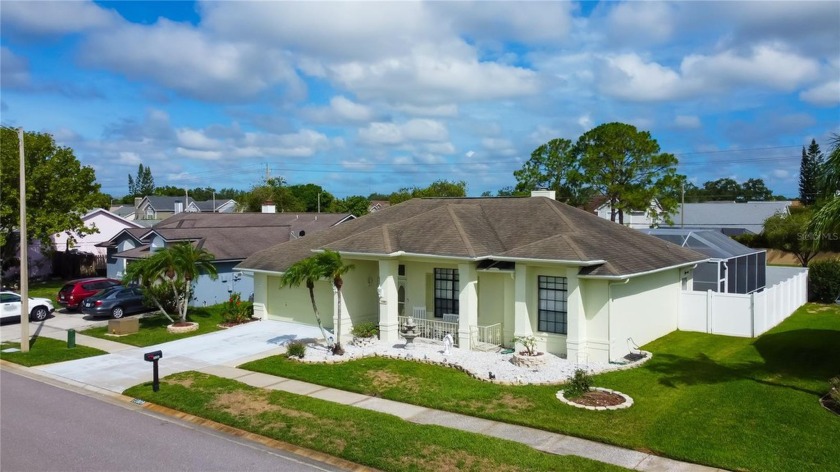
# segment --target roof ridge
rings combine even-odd
[[[459,218],[455,214],[451,204],[447,204],[446,207],[447,211],[452,219],[456,229],[466,247],[468,253],[471,257],[475,257],[475,251],[470,242],[468,237],[465,232]]]
[[[383,241],[385,248],[386,253],[392,253],[392,248],[389,229],[390,224],[382,224],[382,231]]]
[[[572,233],[578,233],[577,228],[573,223],[560,209],[560,208],[554,203],[558,201],[554,200],[546,199],[544,204],[549,206],[563,221],[570,229]]]
[[[499,235],[493,220],[487,216],[485,209],[483,205],[478,205],[480,209],[481,213],[488,225],[487,226],[491,229],[492,233],[499,245],[503,247],[506,252],[508,249],[506,245],[502,239]]]
[[[574,241],[572,238],[572,235],[562,234],[561,237],[578,256],[581,260],[585,260],[586,255],[584,253],[580,248]]]

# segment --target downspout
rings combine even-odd
[[[613,299],[611,291],[613,285],[625,285],[630,282],[630,277],[621,281],[613,282],[608,282],[608,330],[608,334],[607,338],[609,343],[609,348],[608,355],[609,357],[608,362],[611,362],[612,354],[612,316],[611,311]]]

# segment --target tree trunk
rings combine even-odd
[[[619,224],[624,224],[623,219],[624,214],[623,210],[619,209],[618,212],[619,220]]]
[[[309,291],[311,302],[316,318],[317,323],[321,333],[327,343],[327,347],[332,347],[332,343],[326,333],[322,325],[319,311],[317,308],[314,293],[314,286],[307,285]]]

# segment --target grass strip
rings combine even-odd
[[[95,337],[119,342],[139,347],[144,347],[221,330],[218,325],[223,322],[222,315],[222,304],[203,308],[189,308],[187,320],[199,323],[199,329],[191,332],[174,334],[168,332],[166,328],[171,322],[161,314],[139,319],[140,327],[139,332],[117,338],[107,335],[108,331],[107,327],[92,328],[85,330],[83,334]]]
[[[808,304],[777,327],[756,339],[730,337],[688,332],[673,332],[644,347],[655,354],[652,360],[637,369],[595,375],[595,386],[615,389],[633,397],[634,407],[616,411],[592,412],[561,404],[555,397],[558,386],[505,386],[479,381],[453,369],[414,362],[372,358],[336,364],[304,364],[276,356],[244,364],[242,368],[417,405],[557,432],[663,455],[675,459],[735,470],[789,471],[794,470],[840,470],[840,456],[835,439],[840,438],[840,420],[820,406],[817,399],[828,390],[828,379],[836,375],[840,358],[840,306]]]
[[[20,352],[0,352],[0,359],[29,367],[73,360],[107,354],[107,352],[94,348],[78,345],[73,348],[68,348],[66,341],[60,341],[55,339],[43,337],[33,336],[30,342],[30,351],[26,353]],[[19,343],[4,342],[0,344],[0,350],[4,350],[10,348],[21,348]]]
[[[614,466],[575,456],[559,456],[540,452],[519,443],[437,426],[418,425],[390,415],[285,392],[255,388],[235,381],[197,372],[186,372],[169,376],[162,380],[159,392],[153,393],[149,383],[129,388],[124,394],[268,437],[322,452],[364,465],[388,471],[442,471],[457,470],[481,472],[489,470],[500,471],[600,471],[623,470]]]

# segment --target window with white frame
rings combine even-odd
[[[440,318],[445,314],[459,314],[459,277],[457,269],[434,268],[434,289],[435,293],[434,298],[434,316]]]
[[[538,298],[539,302],[538,313],[538,331],[545,332],[563,334],[567,334],[567,281],[566,277],[538,276]]]

